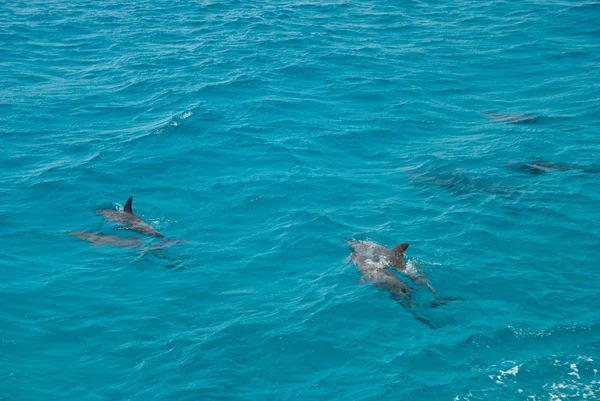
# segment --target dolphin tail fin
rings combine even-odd
[[[171,245],[180,243],[189,242],[188,240],[176,239],[175,240],[163,239],[159,244],[155,245],[150,248],[151,252],[157,257],[163,259],[171,260],[173,261],[177,261],[180,259],[176,259],[165,256],[160,252],[160,250],[166,247]]]
[[[180,268],[184,262],[180,259],[178,259],[165,256],[156,249],[151,249],[152,254],[156,257],[161,259],[170,261],[172,263],[169,263],[166,267],[166,268],[171,269]]]
[[[133,214],[132,207],[132,202],[133,198],[131,197],[129,197],[126,202],[125,206],[124,207],[124,212],[131,214]]]
[[[174,258],[166,256],[158,250],[161,248],[151,247],[150,249],[153,255],[158,258],[166,260],[175,261],[179,261],[179,259]]]

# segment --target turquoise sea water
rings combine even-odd
[[[596,1],[220,1],[8,1],[0,2],[0,400],[545,400],[600,399],[600,173],[600,3]],[[414,310],[439,327],[432,331],[371,284],[356,286],[360,275],[348,259],[347,238],[369,239],[390,247],[407,241],[409,266],[418,262],[441,295],[466,298],[431,309],[433,297],[423,285],[414,289]],[[120,208],[131,195],[135,213],[169,238],[189,240],[154,252],[92,244],[67,234],[76,229],[131,238],[137,234],[119,230],[94,212],[100,207]],[[537,159],[560,167],[543,173],[525,165]],[[502,120],[521,113],[528,117],[519,123]],[[144,237],[146,248],[161,241]]]

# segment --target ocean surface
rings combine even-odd
[[[600,1],[537,1],[328,1],[104,1],[6,0],[0,4],[0,400],[437,400],[600,400]],[[349,259],[348,238],[374,241],[389,248],[406,241],[408,268],[421,267],[440,296],[463,298],[433,308],[434,295],[423,285],[413,285],[413,309],[405,308],[371,284],[356,285],[361,275]],[[170,239],[188,240],[165,245],[159,237],[143,236],[104,219],[98,208],[121,209],[131,195],[135,214]],[[433,323],[434,330],[413,317],[412,312]]]

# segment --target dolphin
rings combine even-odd
[[[524,172],[535,175],[541,175],[548,172],[559,171],[580,171],[580,172],[596,174],[600,173],[600,167],[593,165],[582,165],[575,163],[570,164],[545,161],[538,158],[528,161],[511,161],[507,163],[507,167],[515,170]]]
[[[96,232],[90,232],[82,230],[83,231],[73,231],[69,232],[69,234],[87,241],[94,244],[101,245],[109,245],[121,248],[126,248],[143,249],[143,243],[139,237],[127,238],[120,237],[111,235],[106,235]]]
[[[527,162],[522,163],[518,162],[509,162],[508,165],[510,167],[514,167],[528,173],[536,175],[544,174],[551,171],[567,171],[574,170],[574,168],[570,166],[565,164],[561,164],[535,159]]]
[[[402,243],[390,249],[384,247],[378,244],[368,241],[346,240],[346,243],[353,249],[356,254],[369,258],[376,262],[381,262],[393,269],[405,274],[417,285],[424,284],[437,296],[439,295],[435,289],[431,285],[423,270],[416,264],[414,264],[417,273],[411,271],[406,268],[406,263],[404,257],[404,253],[410,244]]]
[[[133,198],[129,197],[124,207],[123,211],[105,208],[103,209],[99,209],[95,212],[101,215],[107,220],[113,223],[124,225],[117,229],[131,230],[150,237],[160,238],[164,238],[164,235],[156,230],[148,224],[143,221],[134,214],[132,210],[132,202]]]
[[[493,113],[488,113],[487,115],[491,120],[506,122],[516,124],[530,124],[538,122],[541,118],[539,116],[535,116],[526,114],[515,114]]]
[[[120,248],[126,248],[137,249],[142,251],[140,255],[143,256],[150,250],[156,257],[163,259],[176,260],[165,256],[159,251],[171,245],[190,241],[184,240],[170,240],[164,239],[158,243],[146,247],[140,237],[125,238],[111,235],[107,235],[96,232],[89,232],[84,230],[67,232],[69,234],[97,245],[105,245],[114,246]]]
[[[401,280],[393,273],[386,268],[382,263],[378,263],[357,254],[351,252],[350,257],[357,269],[362,275],[358,282],[358,286],[365,282],[368,282],[380,290],[387,290],[392,298],[400,304],[412,314],[418,320],[431,328],[436,328],[429,321],[419,316],[409,308],[413,306],[411,295],[413,289]]]

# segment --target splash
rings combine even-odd
[[[160,128],[155,129],[153,132],[156,135],[160,135],[164,133],[168,132],[168,130],[172,130],[176,129],[182,125],[186,122],[185,120],[189,119],[193,115],[193,111],[185,111],[184,113],[177,115],[173,117],[168,121],[162,124]]]

